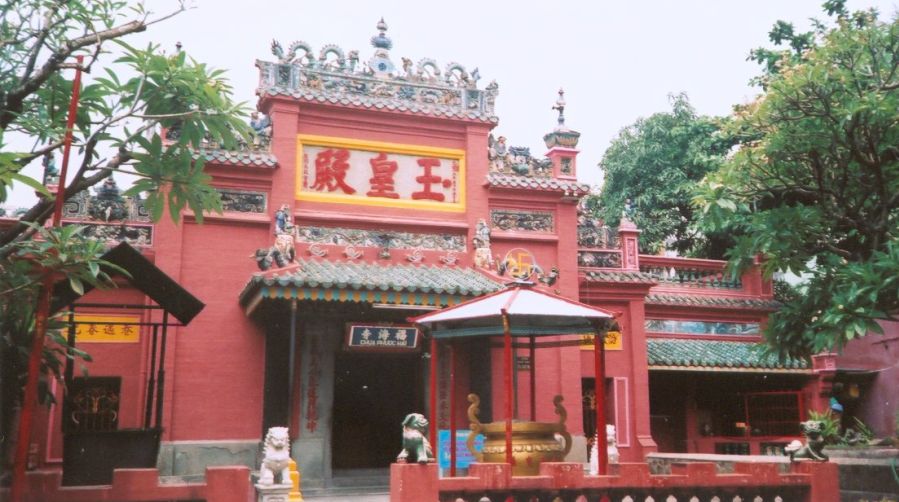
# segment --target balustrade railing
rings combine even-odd
[[[640,255],[640,271],[652,275],[662,284],[696,287],[731,289],[741,289],[743,285],[740,277],[734,277],[725,270],[726,262],[714,260],[702,260],[683,258],[675,258],[646,255]]]
[[[509,464],[472,464],[466,477],[438,478],[436,465],[418,465],[394,464],[391,468],[391,502],[418,502],[424,500],[438,500],[442,502],[732,502],[838,502],[839,496],[837,466],[831,463],[808,463],[788,464],[786,472],[781,472],[775,463],[735,463],[733,473],[718,473],[714,463],[688,463],[672,464],[671,475],[651,475],[646,463],[624,463],[611,466],[611,474],[606,476],[592,476],[585,474],[582,463],[541,463],[539,476],[512,477]]]

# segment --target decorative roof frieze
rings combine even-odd
[[[260,77],[257,91],[259,95],[278,96],[289,96],[299,100],[375,109],[407,112],[441,117],[477,120],[495,123],[497,119],[494,113],[495,100],[498,93],[498,85],[493,81],[483,89],[478,89],[477,84],[480,78],[478,69],[468,72],[464,66],[455,62],[448,63],[442,72],[434,60],[425,57],[414,64],[412,60],[404,57],[399,68],[392,62],[389,51],[394,43],[386,34],[387,27],[382,18],[378,25],[379,34],[370,40],[376,52],[366,63],[360,63],[358,50],[346,52],[336,45],[325,45],[316,59],[311,45],[301,41],[292,42],[286,50],[275,40],[272,44],[272,53],[278,58],[277,62],[256,61]]]

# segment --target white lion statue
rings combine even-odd
[[[259,484],[264,485],[273,485],[277,476],[281,484],[288,484],[291,482],[289,469],[290,451],[290,442],[288,428],[284,427],[270,427],[266,435],[264,441],[264,453],[260,469]]]
[[[620,458],[619,451],[617,447],[616,432],[616,425],[608,424],[606,425],[607,447],[607,454],[609,463],[618,463]],[[598,434],[592,446],[590,457],[590,469],[589,471],[591,475],[597,475],[599,471],[598,464]]]

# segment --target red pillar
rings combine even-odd
[[[437,441],[437,422],[438,418],[437,403],[437,372],[438,374],[437,362],[438,352],[437,341],[432,334],[431,341],[430,378],[430,411],[431,417],[429,434],[432,447],[435,457],[439,458],[439,445]]]
[[[53,286],[56,278],[48,274],[44,279],[39,295],[35,319],[34,337],[29,357],[28,368],[19,425],[17,444],[14,458],[11,497],[12,502],[19,502],[24,493],[24,486],[26,482],[25,468],[32,430],[34,409],[37,405],[38,382]],[[65,190],[67,170],[80,92],[83,56],[76,56],[76,72],[68,112],[60,177],[54,203],[52,226],[60,226]]]
[[[596,410],[596,435],[598,462],[598,475],[608,475],[608,448],[607,439],[605,431],[606,426],[605,407],[605,381],[604,358],[604,339],[605,331],[597,324],[595,325],[594,348],[594,363]]]
[[[505,396],[505,409],[506,413],[505,426],[505,442],[506,462],[513,466],[512,445],[512,417],[513,413],[512,404],[513,395],[512,380],[512,349],[509,317],[504,308],[502,311],[504,338],[504,372]]]
[[[456,477],[456,430],[457,429],[455,408],[456,398],[456,386],[455,375],[456,359],[455,346],[451,343],[449,347],[450,359],[450,379],[449,383],[450,387],[449,403],[450,414],[449,418],[450,422],[450,477]]]

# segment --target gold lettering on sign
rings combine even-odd
[[[75,318],[76,332],[76,343],[138,343],[140,328],[139,324],[141,320],[139,316],[88,315],[77,314]]]

